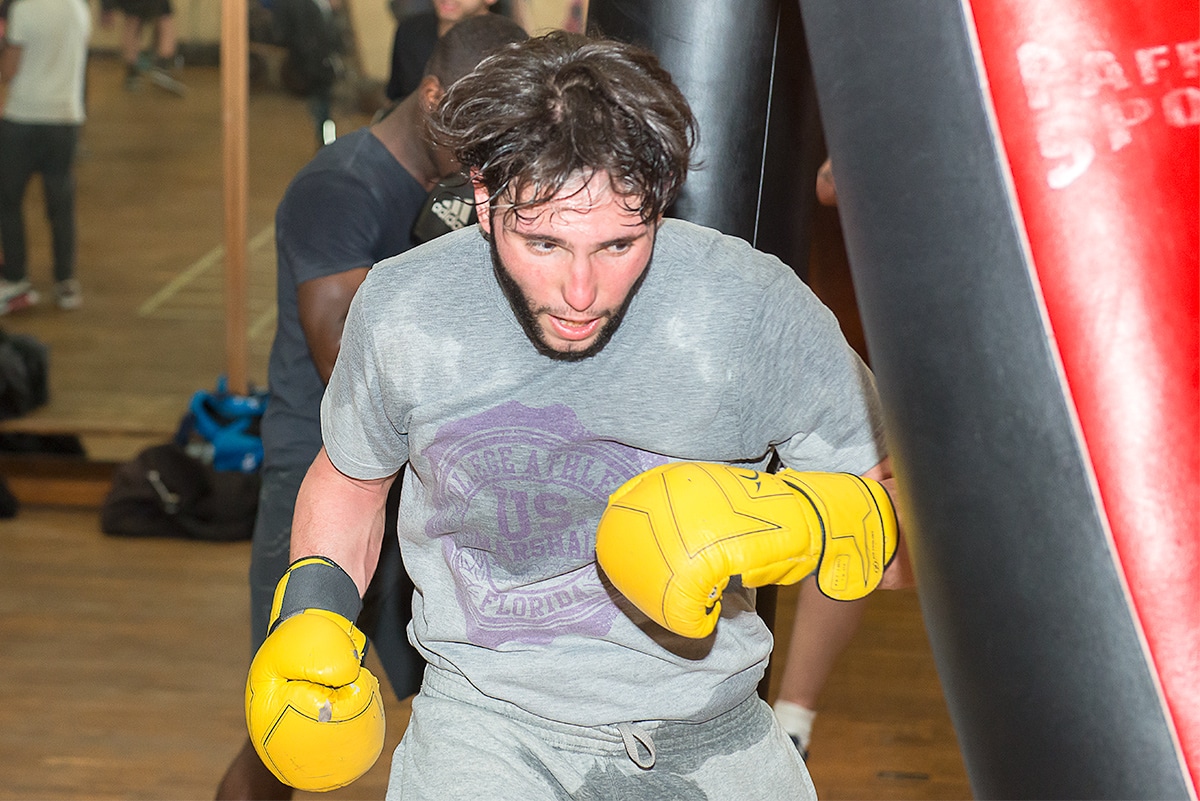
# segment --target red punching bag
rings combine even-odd
[[[1200,17],[1195,0],[871,0],[800,0],[863,323],[888,418],[888,434],[910,522],[910,541],[927,629],[975,794],[995,798],[1195,798],[1200,778],[1200,329],[1197,228],[1200,217]]]
[[[976,4],[972,9],[997,117],[1048,318],[1097,485],[1097,498],[1111,531],[1113,555],[1130,594],[1128,605],[1145,638],[1146,658],[1160,684],[1164,708],[1184,754],[1189,755],[1193,788],[1200,779],[1200,524],[1197,487],[1200,476],[1198,281],[1198,126],[1200,122],[1200,13],[1195,2],[1021,3]]]

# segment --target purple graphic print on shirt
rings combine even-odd
[[[491,648],[505,642],[546,643],[563,634],[603,635],[618,613],[600,579],[595,560],[595,527],[611,493],[628,479],[666,460],[593,435],[582,426],[570,407],[558,405],[535,409],[513,401],[484,413],[442,426],[424,452],[434,472],[432,503],[438,511],[425,527],[429,537],[441,537],[444,556],[454,575],[457,599],[465,615],[469,639]]]

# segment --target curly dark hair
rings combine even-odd
[[[429,122],[429,133],[435,143],[445,147],[486,186],[493,208],[502,196],[516,214],[557,197],[567,183],[603,172],[646,223],[660,216],[678,196],[692,161],[698,127],[688,103],[667,72],[649,50],[612,40],[556,31],[495,52],[452,86]]]

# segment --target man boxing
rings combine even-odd
[[[630,45],[554,32],[496,55],[452,87],[430,126],[435,141],[449,149],[473,176],[479,224],[444,236],[372,268],[352,304],[322,409],[323,445],[296,500],[290,569],[276,590],[271,632],[251,668],[247,689],[248,722],[257,750],[283,779],[309,790],[352,782],[380,753],[383,729],[376,681],[361,665],[362,635],[353,624],[384,534],[383,509],[390,485],[403,473],[398,538],[416,589],[410,635],[429,665],[405,735],[392,760],[389,799],[813,797],[805,764],[756,692],[773,642],[746,586],[799,579],[816,568],[823,587],[855,597],[873,587],[900,535],[886,487],[891,483],[873,377],[844,340],[835,319],[783,263],[717,231],[663,217],[687,176],[697,131],[684,97],[651,53]],[[674,526],[638,528],[606,513],[610,496]],[[651,567],[655,536],[688,542],[673,553],[669,577]],[[673,514],[672,502],[697,510],[717,492],[734,512]],[[822,488],[847,481],[865,489],[874,509],[863,523],[864,494]],[[744,517],[775,534],[738,541]],[[834,535],[853,541],[827,565],[822,560]],[[670,595],[679,615],[656,615],[655,596]],[[875,549],[854,572],[839,554]],[[776,454],[788,470],[776,477],[759,472]],[[597,528],[604,516],[605,560],[596,562]],[[643,496],[666,473],[666,496]],[[669,592],[687,582],[702,591]],[[631,548],[648,556],[622,560]]]

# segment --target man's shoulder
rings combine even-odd
[[[489,273],[491,269],[487,243],[480,231],[477,223],[438,236],[381,262],[380,267],[394,265],[396,269],[431,269],[441,274],[438,280],[448,285],[456,283],[453,279],[472,264],[485,262]]]
[[[490,258],[487,245],[476,224],[442,235],[381,261],[373,267],[366,280],[370,283],[416,293],[432,292],[443,298],[462,292],[472,292],[476,282],[468,281],[468,275],[485,272],[491,274]]]
[[[427,332],[442,326],[456,327],[463,324],[457,313],[465,308],[480,309],[485,295],[485,282],[491,275],[486,245],[475,226],[469,226],[408,249],[378,262],[371,267],[355,295],[355,302],[361,316],[371,325],[379,324],[393,329],[398,309],[403,309],[404,319]]]
[[[665,263],[696,281],[712,280],[732,283],[771,284],[788,274],[795,278],[795,273],[777,257],[757,249],[744,239],[724,233],[716,229],[680,219],[665,219],[660,229],[655,254],[655,264]]]
[[[407,173],[384,146],[364,127],[346,134],[325,146],[294,176],[285,193],[285,198],[328,190],[340,187],[368,191],[371,184],[394,180],[397,176],[391,170],[392,165],[399,172]]]
[[[337,168],[356,157],[374,138],[370,133],[368,127],[364,126],[339,136],[333,141],[321,147],[305,166],[300,170],[299,175],[324,169]]]
[[[674,218],[663,219],[659,232],[660,241],[674,252],[707,251],[717,254],[741,251],[761,257],[769,255],[755,249],[746,240],[722,232],[714,228],[682,219]]]

